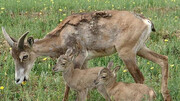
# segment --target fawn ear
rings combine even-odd
[[[65,55],[69,57],[69,59],[73,61],[74,59],[73,49],[72,48],[68,48],[65,54]]]
[[[27,42],[30,47],[32,47],[32,46],[34,43],[34,38],[32,37],[28,37]]]
[[[114,76],[116,76],[116,73],[119,71],[120,67],[121,66],[118,66],[114,68],[112,72],[113,72]]]
[[[113,61],[110,61],[107,66],[108,69],[110,70],[111,69],[113,65]]]
[[[73,52],[73,49],[72,48],[68,48],[65,54],[67,56],[71,56]]]

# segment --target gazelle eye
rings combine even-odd
[[[63,66],[65,66],[65,63],[60,64]]]
[[[103,76],[102,79],[103,77],[103,79],[107,77]]]
[[[26,60],[28,57],[28,55],[24,55],[26,56],[23,56],[23,60]]]

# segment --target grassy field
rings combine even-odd
[[[112,9],[133,11],[142,14],[152,20],[156,28],[157,32],[151,34],[150,38],[146,44],[151,49],[161,54],[167,55],[169,58],[169,83],[168,88],[170,89],[170,93],[174,101],[180,101],[180,34],[180,0],[0,0],[0,26],[4,26],[6,30],[9,34],[17,39],[26,31],[30,31],[29,36],[33,36],[35,38],[42,38],[49,32],[53,29],[66,17],[72,13],[85,12],[99,10],[108,10]],[[64,82],[62,78],[61,73],[52,73],[52,66],[54,65],[55,61],[47,57],[42,57],[38,58],[30,74],[30,78],[28,82],[23,86],[17,85],[14,82],[14,63],[12,57],[9,52],[10,48],[6,43],[3,36],[0,30],[0,101],[11,101],[9,100],[18,101],[27,101],[31,100],[35,101],[51,101],[62,100],[64,91]],[[162,101],[162,96],[160,92],[161,76],[162,78],[160,66],[151,62],[138,57],[137,60],[138,65],[143,74],[145,78],[145,83],[151,87],[156,91],[157,95],[157,101]],[[134,82],[130,74],[126,69],[123,63],[115,53],[113,55],[105,57],[99,58],[89,61],[89,67],[98,66],[106,66],[109,60],[113,60],[115,63],[115,65],[119,65],[122,67],[118,73],[118,81],[129,82]],[[97,91],[92,91],[90,95],[92,97],[87,101],[105,101]],[[71,91],[69,97],[69,101],[74,101],[76,97],[75,96],[75,92]]]

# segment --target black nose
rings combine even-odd
[[[25,76],[23,81],[27,81],[27,78]]]
[[[21,80],[19,79],[17,79],[16,82],[17,83]]]
[[[94,79],[94,84],[97,85],[99,83],[95,80]]]

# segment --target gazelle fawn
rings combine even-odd
[[[111,100],[118,101],[153,101],[153,100],[155,97],[155,92],[150,88],[144,84],[132,83],[116,82],[116,72],[121,68],[118,66],[113,70],[111,72],[110,67],[111,69],[112,65],[107,68],[104,68],[100,70],[98,74],[98,78],[94,81],[95,85],[104,85],[105,88],[107,92],[111,99]]]
[[[102,69],[103,69],[103,67],[99,67],[84,69],[74,69],[74,62],[73,64],[74,55],[72,55],[72,49],[68,49],[65,54],[66,55],[61,55],[58,59],[56,64],[53,69],[55,72],[62,71],[62,74],[65,81],[68,86],[72,89],[76,91],[77,91],[78,95],[77,100],[80,101],[86,101],[87,97],[88,91],[94,88],[97,88],[98,91],[103,93],[101,93],[106,100],[110,101],[110,97],[108,97],[108,94],[104,91],[102,91],[106,89],[102,87],[105,87],[101,85],[97,87],[95,86],[94,81],[97,77],[98,76],[98,72]]]

